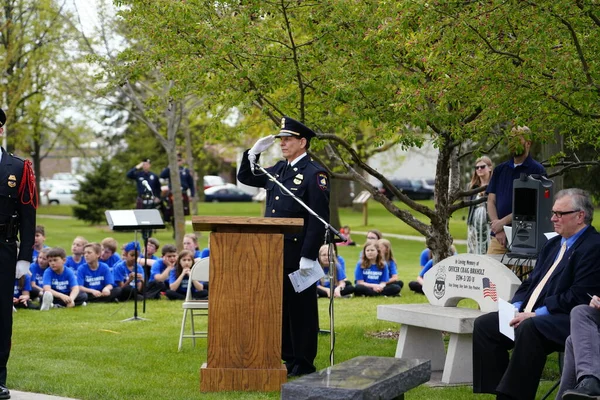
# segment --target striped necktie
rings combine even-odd
[[[549,269],[543,278],[538,284],[532,293],[532,294],[524,309],[524,312],[531,312],[535,304],[539,297],[540,293],[561,260],[567,248],[566,240],[562,245],[559,253],[555,261]]]

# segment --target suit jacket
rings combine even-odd
[[[265,188],[267,193],[265,217],[296,218],[304,218],[302,234],[285,234],[284,239],[284,252],[286,247],[299,248],[299,257],[304,257],[314,260],[318,258],[319,247],[323,244],[325,228],[323,223],[311,215],[298,203],[265,175],[259,172],[255,176],[252,172],[248,157],[248,150],[243,156],[241,165],[238,174],[238,180],[246,185]],[[322,218],[329,222],[329,205],[330,183],[326,171],[318,164],[313,162],[307,154],[297,164],[283,172],[287,164],[286,160],[280,161],[273,166],[265,169]],[[289,265],[284,265],[285,269],[298,269],[298,263],[294,261]]]
[[[600,234],[590,225],[586,230],[566,252],[544,287],[533,308],[534,310],[542,306],[546,306],[550,314],[546,315],[535,316],[533,320],[537,329],[550,340],[562,345],[569,334],[570,329],[569,318],[569,312],[577,305],[590,303],[587,293],[594,294],[600,293]],[[516,292],[511,302],[523,302],[520,311],[522,311],[535,288],[545,275],[553,263],[560,249],[562,237],[558,236],[548,241],[541,251],[533,271]]]

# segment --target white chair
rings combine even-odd
[[[193,344],[195,347],[195,338],[200,337],[207,337],[208,331],[195,331],[194,316],[208,316],[208,300],[196,300],[192,298],[192,281],[198,281],[209,282],[209,260],[207,257],[196,262],[191,269],[190,280],[187,288],[186,297],[182,305],[183,311],[183,316],[179,342],[178,351],[181,351],[183,338],[192,338]],[[191,321],[191,334],[184,334],[186,321],[188,312],[190,313]]]

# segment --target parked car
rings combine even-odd
[[[231,184],[222,185],[214,186],[204,190],[205,202],[253,202],[253,196],[236,187],[235,185]]]
[[[72,186],[68,185],[61,186],[59,185],[54,185],[49,189],[44,191],[41,195],[41,200],[42,204],[50,205],[53,204],[73,205],[78,203],[74,200],[74,196],[78,189]]]
[[[426,200],[433,199],[434,195],[433,187],[429,185],[427,186],[424,185],[423,180],[419,179],[391,179],[390,182],[397,188],[405,193],[410,199],[415,200]],[[387,190],[383,186],[378,190],[391,200],[394,198],[393,194]]]
[[[224,185],[227,183],[222,177],[215,175],[205,175],[203,178],[203,185],[204,189],[207,189],[214,186]]]

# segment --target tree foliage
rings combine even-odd
[[[559,0],[554,2],[498,1],[443,2],[439,1],[367,2],[353,0],[311,1],[163,1],[127,0],[123,17],[131,24],[134,35],[152,43],[152,51],[135,61],[153,65],[174,82],[175,94],[199,93],[215,116],[236,105],[246,116],[258,109],[266,119],[277,125],[282,114],[298,118],[319,131],[322,142],[314,147],[326,150],[326,157],[321,157],[335,177],[360,181],[391,213],[425,236],[438,259],[449,255],[448,220],[455,210],[470,204],[463,200],[469,193],[460,189],[459,158],[489,151],[499,145],[511,124],[530,125],[538,142],[554,137],[555,132],[570,132],[567,148],[581,142],[598,145],[598,48],[598,17],[593,2]],[[433,209],[412,201],[393,187],[389,181],[366,163],[369,155],[392,145],[419,146],[430,137],[439,150],[436,178],[436,200]],[[365,180],[364,173],[379,179],[392,193],[411,208],[413,213],[397,208]],[[428,217],[429,224],[414,218],[414,211]],[[569,165],[569,160],[558,158],[553,161]]]

